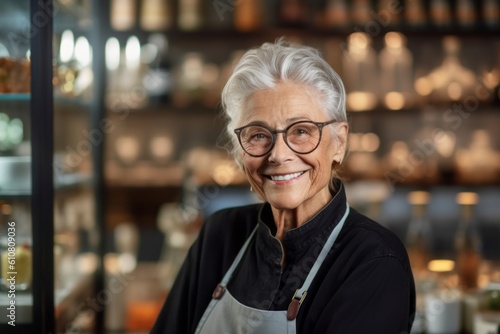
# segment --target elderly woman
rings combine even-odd
[[[343,185],[338,179],[337,172],[346,154],[348,131],[345,103],[345,92],[341,79],[314,48],[290,44],[281,39],[274,43],[268,43],[246,52],[235,68],[222,93],[222,105],[228,117],[227,130],[233,141],[233,154],[245,173],[251,186],[265,203],[221,210],[208,218],[191,248],[151,333],[178,334],[184,333],[223,334],[339,333],[343,334],[374,333],[387,334],[410,333],[415,309],[415,291],[412,273],[404,246],[393,233],[349,207]]]

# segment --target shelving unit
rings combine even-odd
[[[193,1],[199,8],[198,17],[204,22],[192,30],[181,27],[179,19],[182,15],[184,0],[150,2],[146,0],[119,1],[135,5],[130,25],[122,30],[112,26],[113,1],[54,1],[47,2],[56,6],[59,14],[49,17],[51,24],[40,26],[30,43],[33,79],[31,93],[0,94],[0,112],[24,119],[26,139],[30,141],[33,161],[31,190],[0,190],[0,204],[12,201],[24,201],[32,204],[33,227],[34,272],[38,272],[31,291],[22,297],[23,304],[32,295],[33,319],[20,326],[20,333],[29,332],[34,328],[61,330],[75,319],[75,307],[85,298],[103,290],[104,276],[103,261],[99,261],[89,276],[83,275],[61,291],[52,286],[57,279],[48,268],[55,267],[53,241],[58,242],[72,226],[66,226],[69,211],[81,216],[84,209],[73,207],[78,198],[92,202],[92,224],[81,229],[95,231],[98,236],[87,246],[101,260],[106,246],[103,241],[108,229],[128,220],[149,228],[156,228],[159,208],[166,202],[182,202],[187,183],[193,181],[197,186],[238,187],[246,185],[244,177],[221,147],[219,138],[224,126],[218,106],[220,91],[233,62],[241,51],[282,36],[319,48],[352,89],[351,77],[345,69],[347,39],[355,32],[367,32],[378,64],[386,33],[397,32],[404,35],[413,58],[410,78],[414,82],[440,65],[445,57],[443,38],[454,35],[462,45],[457,59],[479,79],[474,91],[454,98],[418,94],[413,85],[412,94],[417,102],[394,111],[384,105],[382,92],[377,93],[375,107],[357,112],[350,110],[350,128],[355,140],[372,133],[370,144],[378,139],[378,146],[373,150],[352,144],[345,172],[348,183],[375,182],[394,187],[387,195],[395,198],[397,192],[418,189],[431,192],[440,188],[483,191],[500,182],[500,165],[495,169],[488,164],[500,157],[499,137],[500,111],[500,13],[487,25],[482,7],[487,1],[473,1],[477,24],[465,25],[458,20],[459,1],[446,1],[452,21],[444,25],[432,20],[434,0],[412,2],[421,3],[427,22],[420,25],[411,25],[406,20],[408,1],[397,2],[403,7],[401,24],[385,24],[380,14],[382,1],[251,1],[262,10],[261,22],[248,30],[241,30],[239,11],[250,3],[223,1],[228,7],[221,13],[216,12],[217,1]],[[75,38],[85,36],[92,47],[92,65],[93,83],[82,95],[61,94],[59,83],[53,85],[53,70],[61,65],[59,50],[62,32],[72,30]],[[130,36],[136,36],[140,45],[166,42],[168,47],[154,59],[139,65],[139,70],[127,68],[125,46]],[[37,0],[3,1],[21,4],[24,21],[15,20],[4,11],[0,12],[4,31],[19,29],[33,21],[33,14],[47,12]],[[168,5],[170,26],[148,29],[141,27],[144,13],[141,9],[145,3]],[[349,21],[343,26],[329,25],[319,19],[327,16],[327,4],[345,3]],[[484,140],[484,133],[489,137],[490,156],[477,170],[463,162],[480,160],[471,144],[476,135]],[[278,8],[298,3],[308,7],[307,16],[295,23],[284,22]],[[117,58],[121,59],[119,70],[106,69],[106,41],[115,37],[121,46]],[[181,73],[187,57],[192,55],[199,74],[186,85]],[[143,78],[157,79],[166,74],[164,91],[149,90]],[[103,332],[104,311],[95,312],[95,322],[89,330]],[[438,149],[436,131],[444,132],[453,147]],[[365,10],[365,21],[354,21],[349,10]],[[406,145],[399,166],[394,146],[402,143]],[[484,101],[478,98],[479,87],[488,90],[490,97]],[[382,82],[382,74],[379,70],[371,89],[376,90]],[[217,170],[222,170],[228,178],[217,178]],[[358,206],[369,206],[368,199],[364,197]],[[25,50],[18,50],[17,58],[25,58]],[[54,175],[54,166],[67,168]],[[48,145],[47,138],[54,138],[54,147]],[[410,169],[408,173],[402,171],[408,162]],[[208,82],[202,73],[213,76]],[[395,228],[405,232],[406,225]],[[465,108],[457,111],[457,104]],[[423,163],[416,161],[423,155]],[[3,107],[14,106],[10,111]]]
[[[205,22],[189,32],[179,26],[183,0],[169,2],[168,28],[146,29],[141,28],[142,6],[147,0],[129,1],[135,5],[127,28],[115,28],[109,23],[105,38],[117,38],[123,54],[130,36],[136,36],[142,46],[162,38],[168,43],[168,49],[160,60],[144,66],[146,74],[159,68],[170,73],[170,88],[159,103],[155,95],[136,109],[132,107],[122,113],[108,105],[107,115],[115,121],[116,131],[109,134],[105,152],[108,207],[106,223],[110,229],[125,221],[152,229],[157,228],[160,207],[166,203],[182,203],[186,184],[193,175],[200,188],[213,186],[220,190],[247,184],[236,167],[233,181],[226,184],[218,182],[214,175],[217,166],[230,166],[231,159],[201,160],[207,156],[227,155],[218,142],[225,123],[219,116],[219,97],[226,72],[239,52],[283,36],[318,48],[346,82],[352,78],[343,71],[348,37],[355,32],[367,33],[375,53],[377,66],[381,50],[385,47],[384,38],[389,31],[403,34],[413,58],[411,70],[412,92],[416,102],[397,110],[386,107],[380,93],[374,107],[358,112],[349,109],[350,131],[354,136],[344,172],[349,189],[351,205],[387,225],[404,240],[410,217],[405,193],[415,190],[424,190],[451,199],[457,191],[499,192],[500,164],[494,171],[482,166],[484,172],[474,173],[470,168],[459,167],[464,151],[475,152],[469,146],[476,134],[489,136],[492,153],[489,162],[500,159],[500,139],[496,128],[500,121],[500,96],[499,92],[500,70],[500,11],[494,23],[486,24],[482,12],[483,1],[472,2],[477,15],[475,24],[470,26],[459,24],[457,12],[459,1],[444,1],[450,8],[452,21],[444,26],[431,20],[433,0],[389,2],[403,6],[401,24],[384,24],[376,14],[382,1],[251,1],[252,5],[260,6],[263,11],[260,25],[246,31],[239,30],[235,21],[237,6],[245,6],[250,3],[224,1],[223,21],[213,8],[217,1],[192,2],[201,6],[199,16]],[[477,90],[454,98],[417,94],[414,85],[415,81],[441,65],[445,56],[443,38],[455,36],[462,45],[458,58],[463,66],[471,70],[480,81],[477,87],[486,87],[487,72],[496,77],[488,88],[490,96],[458,115],[455,106],[475,102]],[[179,74],[187,55],[198,56],[196,66],[215,65],[219,76],[216,83],[179,92],[183,84]],[[318,22],[328,3],[345,3],[348,10],[361,3],[368,4],[369,20],[355,23],[350,17],[345,26],[327,26]],[[287,3],[310,5],[309,15],[301,25],[283,25],[276,15],[279,7]],[[161,164],[157,164],[150,152],[150,144],[156,136],[167,136],[173,143],[176,150]],[[458,213],[451,205],[449,215],[440,221],[432,210],[428,213],[439,238],[450,241],[445,234],[455,230]],[[492,246],[491,235],[500,236],[499,227],[481,217],[483,223],[481,232],[487,243],[487,258],[499,249]],[[428,20],[425,24],[415,25],[408,24],[404,7],[423,3],[423,13]],[[120,156],[118,145],[120,138],[134,139],[139,153],[132,159],[125,161]],[[376,134],[379,146],[373,151],[364,150],[360,143],[356,149],[354,139],[360,140],[365,134]],[[439,131],[454,141],[450,153],[438,145],[433,131]],[[410,171],[403,171],[397,161],[393,146],[401,143],[406,146],[400,161],[409,162]],[[199,154],[196,173],[189,169],[189,156]],[[384,80],[379,72],[370,89],[376,91]],[[112,6],[108,3],[104,12],[112,19]],[[108,91],[116,93],[110,79]],[[420,163],[416,160],[422,156],[425,161]],[[448,251],[452,244],[445,242]],[[427,145],[430,139],[432,152]],[[121,18],[128,12],[121,11]],[[210,92],[200,91],[208,87]],[[148,175],[142,179],[137,175]]]
[[[92,30],[101,23],[90,24],[92,20],[99,21],[98,12],[99,1],[48,1],[24,0],[20,1],[5,1],[0,4],[0,51],[0,57],[8,57],[14,61],[29,57],[31,82],[24,92],[0,93],[0,113],[5,113],[7,121],[17,118],[24,123],[23,143],[7,150],[0,148],[0,159],[5,156],[29,156],[28,172],[23,178],[29,182],[29,187],[16,189],[14,184],[3,190],[0,181],[0,225],[4,228],[7,221],[15,221],[19,230],[30,231],[25,236],[32,248],[32,281],[28,290],[16,292],[15,301],[19,306],[14,328],[3,315],[0,321],[0,333],[63,333],[76,325],[89,332],[102,333],[104,315],[96,311],[92,320],[81,322],[83,303],[103,289],[102,250],[99,243],[103,227],[101,193],[102,183],[102,142],[93,143],[83,134],[90,133],[102,119],[103,97],[101,93],[104,81],[99,79],[102,68],[99,33]],[[85,95],[69,94],[62,96],[58,91],[60,82],[53,81],[54,71],[60,67],[59,47],[62,32],[67,29],[75,30],[77,37],[85,36],[91,47],[77,50],[70,60],[76,64],[86,54],[88,61],[80,64],[71,80],[84,70],[93,76],[92,82],[86,89]],[[0,66],[0,89],[26,78]],[[0,304],[2,308],[13,300],[0,288]],[[33,35],[20,40],[12,37],[23,37],[24,31],[36,31]],[[2,242],[1,251],[6,251]],[[5,238],[2,228],[0,235]]]

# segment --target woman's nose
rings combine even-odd
[[[288,146],[285,141],[283,133],[278,133],[273,147],[270,152],[270,154],[268,160],[270,162],[281,163],[286,161],[292,158],[294,154],[294,153]]]

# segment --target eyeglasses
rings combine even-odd
[[[323,127],[335,122],[335,120],[331,120],[326,122],[300,121],[292,124],[282,130],[275,130],[263,125],[251,124],[238,128],[234,130],[244,151],[251,156],[256,157],[260,157],[269,153],[275,145],[276,139],[278,133],[283,133],[283,138],[287,146],[294,152],[300,154],[307,154],[312,152],[318,147],[321,140]]]

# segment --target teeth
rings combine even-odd
[[[292,179],[297,177],[303,174],[305,172],[300,172],[291,174],[283,175],[279,175],[271,176],[271,179],[275,181],[284,181]]]

